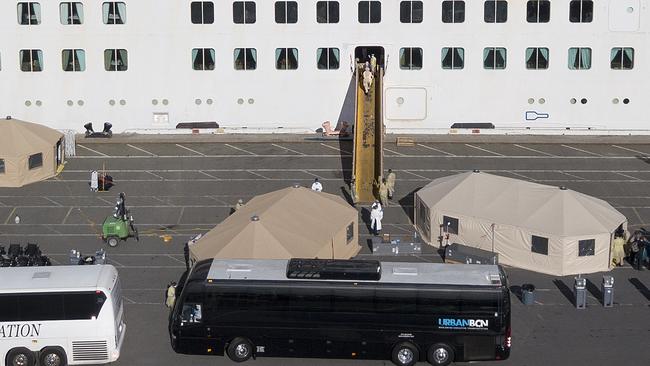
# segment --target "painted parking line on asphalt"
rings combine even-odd
[[[429,180],[432,179],[412,172],[408,170],[402,170],[402,172],[410,174],[417,177]]]
[[[250,155],[256,156],[258,155],[254,153],[244,149],[225,143],[224,145],[234,149],[240,151],[244,152]]]
[[[139,147],[135,146],[131,144],[126,144],[126,146],[127,146],[134,149],[145,153],[155,157],[157,155]]]
[[[287,180],[283,178],[276,179],[272,179],[265,176],[261,174],[257,173],[253,171],[247,171],[247,172],[260,177],[264,179],[265,180]],[[249,180],[258,180],[260,179],[258,179],[253,178]],[[249,179],[242,179],[244,180],[248,180]]]
[[[484,148],[469,144],[463,144],[466,146],[486,152],[494,155],[503,157],[505,156],[507,156]]]
[[[433,151],[439,152],[448,156],[456,156],[453,154],[436,148],[431,147],[427,145],[422,144],[418,144],[416,145]]]
[[[386,151],[399,156],[405,156],[405,154],[400,153],[390,149],[384,148],[384,151]]]
[[[306,154],[289,148],[284,146],[279,145],[274,143],[271,144],[271,145],[285,150],[291,152],[292,152],[299,155],[306,155]]]
[[[177,146],[181,148],[196,154],[200,156],[201,156],[205,157],[206,155],[205,154],[198,151],[185,146],[180,144],[174,144]]]
[[[513,146],[523,149],[533,152],[543,155],[553,157],[557,156],[556,155],[542,151],[535,149],[522,145],[517,144],[513,144]]]
[[[637,177],[631,176],[620,172],[610,171],[615,174],[616,174],[629,178],[633,180],[637,180],[640,181],[641,179]]]
[[[589,151],[571,146],[569,145],[561,144],[560,146],[571,149],[577,151],[592,155],[594,156],[603,157],[603,155]]]
[[[624,147],[617,145],[610,145],[613,147],[631,152],[642,155],[643,156],[648,156],[649,154],[645,152],[643,152],[625,147]],[[634,158],[636,158],[635,156]]]
[[[78,143],[75,145],[84,149],[94,153],[100,156],[104,157],[108,157],[109,155],[103,153],[85,146],[81,144]],[[77,156],[75,156],[75,158],[80,158]]]
[[[352,155],[352,152],[346,150],[342,150],[342,149],[332,146],[329,145],[324,143],[320,143],[320,145],[321,145],[328,148],[338,151],[345,154]],[[307,156],[313,156],[311,155],[304,155]]]

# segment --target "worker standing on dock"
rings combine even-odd
[[[396,176],[392,169],[389,169],[386,181],[388,192],[388,199],[392,199],[394,194],[395,188]]]

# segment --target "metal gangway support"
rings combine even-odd
[[[384,127],[382,115],[383,82],[384,68],[379,66],[373,72],[373,81],[368,93],[366,95],[363,84],[363,78],[364,64],[358,64],[355,71],[356,88],[355,113],[353,164],[353,170],[351,186],[352,195],[355,203],[366,203],[373,202],[378,195],[377,184],[381,179],[383,168],[383,143]]]

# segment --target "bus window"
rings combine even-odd
[[[65,318],[69,320],[92,319],[97,317],[107,297],[101,292],[97,293],[91,292],[86,292],[84,293],[69,293],[64,295]]]
[[[63,294],[24,294],[19,296],[20,309],[21,315],[21,320],[25,321],[48,320],[64,320],[65,316],[63,302]]]
[[[185,323],[196,324],[202,322],[202,308],[201,304],[189,303],[184,303],[181,315],[182,324]]]
[[[14,295],[0,295],[0,322],[11,321],[16,321],[20,320],[20,314],[19,307],[18,296]]]
[[[456,292],[444,291],[419,291],[417,297],[417,312],[421,314],[458,314],[460,311],[460,301],[459,296]]]
[[[414,296],[407,290],[389,290],[376,291],[375,302],[375,311],[379,313],[411,314],[416,313],[416,304]]]

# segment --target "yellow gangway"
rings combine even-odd
[[[356,91],[355,110],[356,116],[354,132],[353,171],[351,188],[355,202],[362,203],[372,202],[377,196],[376,182],[380,181],[383,168],[383,142],[382,95],[383,86],[382,86],[384,70],[380,66],[373,74],[374,78],[368,94],[364,93],[363,82],[363,64],[359,64],[356,69],[355,76],[357,84]]]

